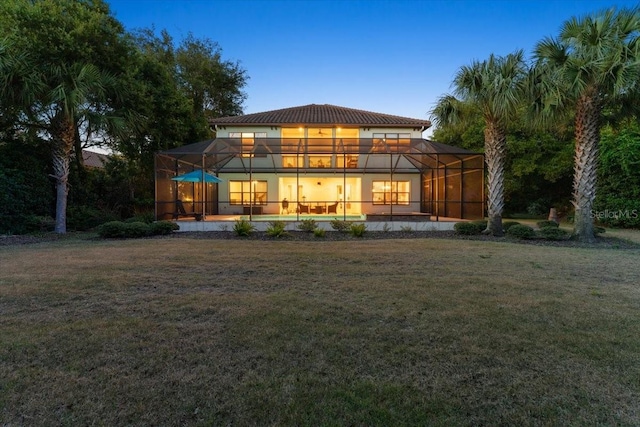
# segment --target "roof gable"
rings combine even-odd
[[[411,118],[342,107],[326,104],[311,104],[303,106],[294,107],[238,116],[224,117],[210,120],[210,125],[261,125],[270,126],[293,125],[343,125],[399,127],[419,127],[429,128],[431,124],[429,120]]]

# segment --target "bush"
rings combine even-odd
[[[507,221],[503,222],[503,229],[505,233],[507,232],[509,228],[515,225],[520,225],[520,223],[516,221]]]
[[[49,232],[55,230],[55,219],[48,216],[29,215],[24,218],[24,231],[28,233],[39,232]]]
[[[154,215],[151,211],[146,213],[141,213],[134,216],[125,220],[125,222],[131,223],[132,222],[141,222],[145,223],[150,224],[154,222]]]
[[[476,235],[481,234],[486,227],[476,223],[472,222],[459,222],[454,225],[454,229],[457,234],[466,235]]]
[[[526,225],[518,224],[519,225],[514,225],[509,228],[506,235],[520,239],[530,239],[535,237],[535,233],[532,227]]]
[[[106,210],[102,210],[89,206],[69,206],[67,213],[67,227],[69,230],[82,231],[90,230],[104,223],[118,220],[117,215],[112,212]],[[142,221],[134,221],[138,223]]]
[[[606,197],[601,200],[596,198],[593,215],[595,223],[610,227],[629,228],[640,228],[640,200],[625,199],[614,197]]]
[[[488,222],[487,220],[475,220],[470,222],[473,224],[474,224],[480,228],[481,228],[481,231],[485,230],[487,228]]]
[[[547,240],[564,240],[568,238],[569,234],[568,232],[555,226],[546,226],[548,227],[543,227],[538,230],[537,234],[538,236]]]
[[[252,225],[248,220],[240,219],[235,221],[235,223],[233,227],[233,231],[239,236],[248,236],[253,233],[254,230],[255,232],[255,226]]]
[[[271,237],[282,237],[287,235],[288,234],[285,229],[286,226],[284,221],[273,221],[269,223],[269,225],[266,230],[266,234]]]
[[[315,228],[313,232],[315,237],[322,238],[324,238],[326,234],[326,232],[324,229],[320,228]]]
[[[350,229],[350,233],[355,237],[363,237],[366,231],[366,225],[363,223],[359,224],[351,224]]]
[[[559,226],[559,224],[557,222],[549,220],[544,220],[536,223],[537,227],[541,229],[544,228],[551,227],[558,228]]]
[[[124,237],[136,238],[137,237],[143,237],[151,235],[151,229],[150,225],[143,222],[134,222],[130,223],[125,223],[125,231],[126,235]]]
[[[127,223],[119,221],[110,221],[98,227],[98,236],[105,238],[134,238],[147,236],[151,234],[151,230],[149,225],[144,223],[138,222]]]
[[[179,225],[174,222],[170,221],[158,221],[153,223],[149,224],[150,234],[155,235],[166,235],[170,234],[175,231],[179,230]]]
[[[317,226],[316,221],[312,219],[304,219],[306,220],[301,220],[300,224],[297,225],[297,228],[302,231],[310,233],[314,232]]]
[[[333,229],[340,232],[345,232],[349,231],[350,228],[352,223],[350,221],[346,221],[336,219],[332,220],[331,220],[330,224]]]

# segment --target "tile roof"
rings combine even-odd
[[[423,127],[427,128],[431,126],[430,120],[410,118],[343,107],[326,104],[311,104],[303,106],[294,107],[244,115],[218,118],[209,120],[211,125],[267,125],[276,126],[288,124],[295,125],[315,124],[320,125],[348,125],[398,127]]]
[[[108,161],[109,157],[108,155],[95,152],[87,150],[82,150],[83,161],[85,166],[87,167],[100,168],[104,168],[107,161]]]

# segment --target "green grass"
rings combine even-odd
[[[469,425],[640,425],[640,300],[638,250],[600,250],[439,239],[286,242],[281,241],[167,239],[108,241],[63,241],[0,248],[0,424],[5,425]]]

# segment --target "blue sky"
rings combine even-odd
[[[129,30],[154,26],[157,31],[165,29],[178,41],[189,33],[201,38],[208,38],[220,44],[224,60],[239,61],[249,76],[243,112],[251,113],[314,103],[335,105],[415,118],[426,119],[437,98],[450,91],[452,78],[461,65],[486,58],[492,53],[504,55],[521,48],[529,56],[535,44],[545,36],[555,36],[565,19],[601,10],[612,6],[631,7],[638,5],[637,1],[559,0],[431,0],[285,0],[107,0],[115,16]]]

